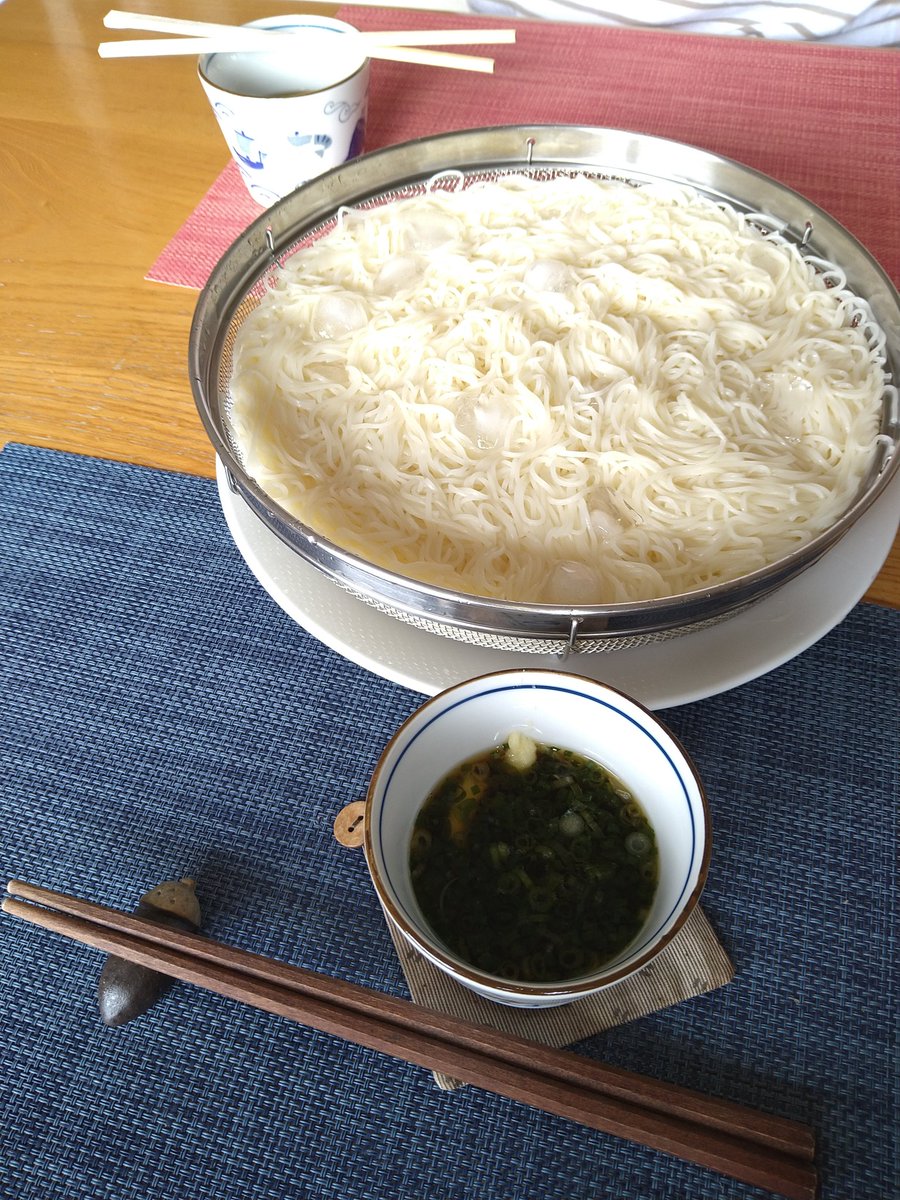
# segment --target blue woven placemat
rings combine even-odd
[[[345,801],[361,795],[381,744],[422,698],[348,663],[293,624],[254,581],[231,543],[211,481],[11,445],[0,454],[0,756],[0,872],[125,908],[163,877],[196,876],[208,932],[217,938],[401,995],[406,989],[360,855],[341,849],[331,835],[332,818]],[[407,1200],[594,1200],[761,1197],[767,1194],[470,1088],[440,1093],[426,1072],[179,984],[143,1018],[113,1032],[100,1025],[93,996],[101,956],[5,917],[0,923],[0,1196],[14,1200]],[[664,717],[694,755],[709,790],[715,845],[704,906],[737,970],[730,986],[589,1041],[581,1052],[811,1123],[818,1133],[824,1200],[886,1200],[897,1195],[898,1082],[895,852],[899,749],[896,694],[900,614],[862,604],[815,647],[761,680],[701,703],[669,710]]]

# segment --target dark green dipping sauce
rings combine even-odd
[[[425,918],[439,938],[462,959],[485,972],[520,982],[568,981],[602,966],[631,942],[644,923],[658,884],[658,856],[655,834],[641,806],[622,784],[597,764],[571,751],[537,744],[535,761],[525,766],[504,746],[461,764],[433,789],[416,818],[409,849],[413,888]]]

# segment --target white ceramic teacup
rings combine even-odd
[[[361,153],[363,146],[368,99],[369,63],[356,38],[357,30],[341,21],[317,15],[266,18],[249,23],[249,27],[289,32],[297,39],[295,48],[252,53],[214,53],[199,59],[199,78],[233,157],[253,199],[266,208],[311,179]]]
[[[651,712],[617,690],[590,679],[552,670],[526,669],[495,673],[455,685],[424,703],[399,729],[381,756],[371,779],[366,802],[365,845],[368,867],[383,907],[398,930],[421,954],[460,983],[490,999],[518,1007],[548,1007],[563,1004],[598,991],[643,967],[670,941],[696,905],[706,877],[710,851],[709,813],[703,787],[691,760],[675,738]],[[655,831],[659,857],[659,878],[653,905],[637,937],[612,960],[589,975],[556,983],[527,984],[489,975],[464,962],[439,940],[424,918],[415,897],[409,863],[410,838],[417,813],[432,789],[460,763],[506,741],[511,731],[518,731],[538,742],[571,750],[591,759],[616,776],[639,801]]]

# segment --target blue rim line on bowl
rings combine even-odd
[[[682,904],[695,866],[697,851],[697,829],[686,783],[681,770],[662,741],[630,714],[609,701],[573,687],[531,681],[519,683],[505,683],[470,696],[455,699],[431,714],[409,740],[392,765],[382,790],[388,793],[395,773],[420,737],[438,720],[454,709],[499,693],[528,690],[566,693],[606,708],[624,718],[662,754],[678,781],[690,826],[690,867],[679,895],[659,925],[665,927]],[[386,865],[383,828],[384,813],[382,808],[376,827],[368,831],[377,848],[382,870],[393,897],[382,897],[393,920],[418,943],[417,925],[423,924],[396,899],[398,890]],[[544,993],[590,991],[596,990],[596,980],[561,980],[559,986],[520,984],[472,967],[466,972],[462,960],[447,957],[445,961],[456,970],[490,982],[495,981],[508,991],[526,995],[538,990]],[[632,974],[659,951],[683,925],[693,907],[689,896],[682,915],[661,937],[655,934],[638,946],[629,947],[629,961],[619,970],[610,972],[608,983]],[[681,750],[698,792],[708,824],[709,813],[703,784],[691,760],[673,734],[641,704],[612,687],[602,685],[624,701],[646,712],[656,724],[661,725],[669,740]],[[706,880],[711,846],[708,836],[692,892],[695,902]],[[402,727],[384,750],[385,756],[402,732]],[[440,701],[439,695],[426,702],[425,708]],[[438,952],[438,946],[432,945],[431,954]]]

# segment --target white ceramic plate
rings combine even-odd
[[[485,672],[522,667],[547,667],[569,671],[615,686],[654,710],[693,702],[730,689],[765,674],[804,651],[838,624],[869,588],[890,551],[900,519],[900,475],[843,539],[822,559],[772,595],[738,615],[706,629],[635,648],[572,655],[563,663],[556,656],[487,649],[419,630],[356,599],[284,545],[231,489],[223,465],[217,462],[217,479],[224,516],[238,549],[260,584],[288,615],[320,641],[352,661],[385,678],[428,696]]]

